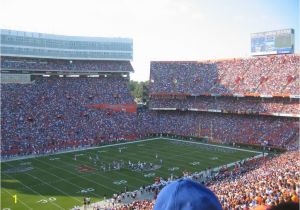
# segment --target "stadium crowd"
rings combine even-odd
[[[299,134],[299,122],[297,118],[275,117],[269,116],[243,115],[201,112],[201,113],[194,112],[174,111],[159,111],[156,123],[159,125],[158,129],[158,133],[166,133],[175,135],[192,136],[206,136],[211,138],[220,143],[229,143],[234,141],[241,143],[259,144],[260,145],[267,140],[269,146],[276,146],[288,148],[298,148],[297,141]]]
[[[122,77],[120,72],[134,72],[130,61],[78,60],[49,59],[43,58],[1,57],[1,71],[14,74],[24,71],[34,79],[33,83],[25,84],[12,83],[8,84],[1,83],[1,158],[7,158],[23,155],[34,155],[54,153],[63,150],[94,146],[103,143],[133,140],[153,134],[166,134],[193,137],[204,137],[220,144],[238,143],[280,147],[291,151],[271,158],[265,157],[238,163],[233,169],[224,167],[216,174],[203,181],[187,172],[183,176],[203,182],[216,194],[224,210],[253,210],[259,206],[266,209],[284,202],[299,202],[300,190],[300,174],[299,151],[293,151],[299,149],[299,114],[300,78],[299,73],[300,55],[288,54],[235,59],[206,61],[151,61],[150,86],[150,109],[142,108],[137,111],[128,111],[122,108],[118,111],[101,107],[101,105],[136,105],[128,87],[129,78]],[[153,209],[156,200],[139,200],[128,204],[115,206],[113,210]],[[36,76],[48,72],[72,72],[85,75],[85,77]],[[153,167],[152,163],[129,163],[131,170],[141,171]],[[115,160],[112,164],[112,169],[121,169],[121,163]],[[153,108],[171,108],[176,109],[171,111],[162,110],[154,112]],[[96,73],[103,73],[99,78],[88,77]],[[269,113],[280,113],[286,116],[270,116]],[[161,180],[173,181],[173,176]],[[159,187],[154,187],[156,199]],[[121,193],[114,197],[121,199]],[[90,205],[89,198],[84,204]],[[138,194],[133,193],[133,199]],[[199,109],[192,111],[187,109]]]
[[[1,69],[12,70],[32,70],[32,71],[36,70],[63,71],[74,71],[79,72],[83,71],[94,72],[92,71],[101,72],[121,71],[128,72],[133,72],[133,68],[129,61],[104,61],[94,60],[96,61],[90,60],[66,60],[34,58],[29,58],[7,57],[3,56],[1,59]]]
[[[176,108],[182,111],[153,111],[146,109],[142,109],[135,113],[123,111],[115,112],[111,110],[93,108],[88,105],[107,104],[134,104],[134,100],[130,93],[128,86],[128,78],[111,75],[107,77],[92,78],[82,77],[77,78],[43,77],[37,77],[32,84],[1,84],[1,123],[2,139],[1,156],[34,154],[54,152],[63,149],[85,146],[89,146],[117,139],[134,139],[157,133],[202,137],[206,136],[220,143],[229,143],[234,141],[240,143],[261,144],[266,141],[270,146],[277,146],[292,149],[298,149],[297,140],[299,136],[299,121],[293,117],[263,116],[267,113],[274,112],[293,114],[299,114],[299,100],[279,97],[259,99],[252,97],[241,98],[204,96],[196,97],[186,95],[195,95],[210,93],[238,93],[253,92],[253,87],[258,94],[294,94],[299,95],[299,55],[279,55],[251,58],[201,62],[151,62],[151,73],[150,94],[163,93],[181,93],[185,95],[172,98],[151,97],[150,108]],[[115,69],[114,65],[125,62],[109,61],[74,61],[28,58],[14,58],[2,57],[2,68],[7,69],[13,69],[76,70],[84,71],[94,69],[111,71]],[[201,109],[199,112],[185,111],[189,108]],[[223,113],[206,112],[207,110],[222,110]],[[126,71],[130,71],[131,65],[128,61],[130,68],[124,67]]]
[[[110,110],[90,108],[86,105],[93,104],[130,104],[134,103],[133,99],[127,87],[128,78],[118,77],[96,78],[65,78],[52,77],[48,78],[40,78],[31,84],[1,84],[1,124],[2,142],[1,147],[2,155],[12,154],[14,155],[48,153],[63,149],[81,146],[90,146],[104,140],[110,140],[124,138],[132,138],[131,136],[135,134],[135,127],[136,113],[124,112],[114,112]]]
[[[28,89],[21,85],[2,85],[2,92],[2,156],[9,155],[19,155],[49,153],[81,146],[90,146],[116,139],[134,139],[157,133],[187,136],[202,137],[206,136],[219,143],[227,143],[234,142],[260,145],[265,142],[270,146],[274,146],[292,149],[298,149],[297,140],[299,136],[299,121],[295,118],[269,116],[245,115],[199,112],[169,111],[152,111],[145,109],[140,110],[136,113],[124,112],[116,112],[109,110],[88,108],[85,104],[106,102],[115,103],[133,103],[133,99],[129,100],[128,95],[124,98],[100,94],[105,88],[94,84],[97,80],[74,78],[64,80],[47,78],[46,82],[38,81],[34,84],[28,85]],[[107,79],[108,83],[119,82],[119,79]],[[117,96],[119,90],[114,89]],[[23,90],[27,94],[20,94]],[[82,81],[81,86],[79,82],[71,81]],[[66,91],[61,91],[62,87]],[[120,87],[119,91],[124,90]],[[90,89],[85,86],[90,86]]]
[[[115,210],[128,210],[139,209],[148,210],[152,210],[154,205],[154,202],[150,200],[139,200],[135,201],[129,204],[123,205],[121,206],[116,208]]]
[[[277,146],[289,149],[298,149],[297,141],[299,137],[299,122],[297,117],[282,117],[268,116],[273,114],[294,115],[300,115],[299,98],[287,98],[288,95],[300,95],[299,90],[300,81],[299,75],[300,55],[277,55],[273,56],[264,56],[241,59],[234,59],[202,62],[192,61],[157,61],[151,62],[150,86],[150,93],[151,99],[149,105],[150,109],[158,108],[162,110],[149,112],[158,127],[157,132],[175,135],[192,136],[206,136],[220,143],[226,143],[235,142],[260,145],[266,142],[270,146]],[[173,111],[162,111],[169,108]],[[249,97],[239,97],[245,94]],[[266,97],[256,97],[258,94]],[[193,108],[195,111],[186,111]]]
[[[241,94],[252,93],[266,95],[274,95],[278,94],[289,95],[299,95],[299,84],[300,80],[299,73],[300,55],[277,55],[275,56],[268,56],[240,59],[233,59],[217,61],[208,61],[204,62],[190,61],[157,61],[151,62],[150,89],[150,93],[185,93],[193,96],[211,94]]]
[[[300,187],[299,173],[300,167],[297,161],[299,158],[299,152],[297,151],[287,153],[266,161],[257,161],[248,165],[248,169],[244,172],[240,169],[238,173],[235,173],[221,180],[214,180],[208,184],[209,188],[213,190],[218,197],[222,205],[224,210],[235,209],[250,209],[260,205],[267,207],[273,206],[283,202],[295,202],[299,203]]]
[[[217,196],[224,210],[256,210],[254,209],[266,210],[283,203],[295,202],[299,205],[300,187],[300,181],[299,177],[300,165],[294,161],[299,159],[299,151],[292,151],[294,152],[285,153],[272,158],[263,157],[238,163],[233,169],[222,167],[217,174],[209,177],[206,181],[201,183],[209,187]],[[144,200],[134,201],[129,204],[125,204],[111,209],[120,210],[143,209],[152,209],[155,203],[155,199],[150,199],[148,200]],[[199,181],[197,177],[192,177],[192,180]],[[187,174],[182,176],[188,178]]]

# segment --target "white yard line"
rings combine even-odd
[[[15,157],[8,159],[1,159],[0,162],[8,162],[18,160],[32,159],[33,158],[49,156],[69,153],[81,151],[90,150],[101,148],[111,147],[123,145],[132,144],[148,141],[157,140],[159,139],[164,140],[171,140],[199,144],[224,148],[242,151],[245,151],[255,153],[261,153],[253,150],[242,149],[226,146],[217,145],[204,143],[191,141],[185,140],[174,139],[166,137],[154,137],[156,138],[152,138],[141,140],[139,140],[128,142],[113,144],[106,145],[93,147],[86,147],[78,149],[65,151],[58,152],[54,154],[34,155],[25,156],[21,157]]]
[[[25,203],[21,200],[17,200],[17,202],[23,203],[21,204],[23,205],[29,209],[32,210],[34,210]],[[13,195],[8,191],[3,188],[0,189],[4,191],[13,197]],[[10,207],[7,208],[10,209]],[[5,209],[4,207],[3,209]]]
[[[41,194],[30,187],[26,185],[21,182],[18,182],[26,188],[38,195],[45,199],[46,199],[48,198],[42,195]],[[57,206],[59,209],[63,209],[64,210],[64,208],[57,204],[53,202],[52,202],[49,204]],[[15,178],[7,174],[4,174],[7,176],[13,179]],[[1,189],[2,191],[2,188]]]
[[[211,168],[211,172],[213,171],[217,171],[221,168],[225,166],[228,167],[234,166],[235,164],[240,162],[243,161],[249,160],[251,159],[255,159],[263,156],[263,153],[261,152],[251,150],[235,148],[230,147],[226,146],[222,146],[209,144],[199,142],[195,142],[183,140],[174,139],[170,138],[160,138],[158,139],[167,140],[178,141],[180,142],[191,143],[204,145],[211,146],[215,146],[220,148],[224,148],[236,150],[250,152],[258,154],[250,158],[245,158],[241,160],[236,161],[228,164],[225,164],[221,166],[216,167],[212,169]],[[92,203],[91,206],[98,206],[96,205],[102,203],[100,202],[94,202],[96,203]],[[192,174],[205,173],[205,170],[204,170],[200,172],[195,172]],[[80,209],[84,210],[86,208],[83,206],[82,205]],[[269,153],[265,153],[265,156],[269,155],[267,154]],[[101,210],[101,207],[100,208]]]
[[[40,168],[38,168],[38,170],[43,171],[45,172],[43,173],[50,174],[50,175],[55,177],[59,179],[57,180],[58,182],[63,181],[64,181],[76,187],[78,187],[78,190],[80,190],[84,188],[80,186],[71,182],[67,179],[60,177],[52,173],[50,173],[50,172]],[[99,196],[101,196],[95,193],[90,193],[93,194],[97,197]],[[51,184],[55,182],[47,182],[47,184]],[[43,162],[42,162],[43,164],[45,163]],[[44,182],[43,184],[45,184]],[[53,186],[52,184],[51,186]]]
[[[119,192],[119,190],[107,187],[107,186],[100,184],[99,183],[92,180],[84,177],[85,176],[81,176],[75,173],[73,173],[68,170],[62,168],[56,167],[56,166],[52,164],[48,164],[47,161],[45,162],[41,162],[44,164],[46,164],[52,167],[54,167],[61,170],[73,175],[77,177],[79,177],[93,183],[106,189],[116,191],[114,192]],[[67,163],[66,164],[74,166],[72,165],[74,164],[69,164]],[[106,176],[101,176],[104,177]]]
[[[53,155],[62,154],[81,151],[98,149],[101,148],[113,147],[116,146],[132,144],[149,141],[161,139],[162,140],[169,140],[188,143],[193,144],[198,144],[212,147],[216,147],[229,149],[248,152],[259,154],[253,158],[257,158],[262,156],[262,152],[255,151],[251,150],[236,148],[226,146],[216,145],[192,141],[175,139],[163,137],[155,137],[157,138],[152,138],[148,139],[129,142],[120,143],[107,145],[94,147],[85,148],[81,148],[76,150],[72,150],[60,152],[53,154],[48,154],[40,156],[36,155],[23,157],[19,157],[7,160],[2,160],[2,162],[8,162],[16,160],[24,160],[39,157],[49,156]],[[64,169],[59,168],[71,174],[86,180],[104,188],[108,189],[112,189],[84,177]],[[57,190],[66,195],[70,196],[70,195],[51,185],[41,180],[36,177],[29,174],[28,175],[51,187]],[[31,188],[27,186],[22,183],[19,184],[21,184],[32,191],[41,196],[45,199],[45,197]],[[50,173],[50,174],[55,176],[75,186],[81,187],[75,184],[74,184],[67,180]],[[236,163],[240,162],[241,160],[228,164],[224,165],[230,166],[234,165]],[[220,167],[216,167],[211,170],[215,171],[222,167],[221,165]],[[53,167],[58,168],[52,164],[47,163],[43,163]],[[63,208],[55,203],[50,204],[55,205],[61,209],[63,209]],[[68,163],[66,164],[73,166],[73,164]],[[42,162],[37,158],[36,160],[40,162]],[[74,200],[81,202],[80,200],[76,199]],[[60,161],[65,163],[67,162],[64,161]],[[246,160],[250,158],[247,158],[243,160]],[[114,189],[112,190],[116,191],[118,190]],[[103,176],[99,174],[100,176],[105,177]],[[5,174],[8,176],[10,175]],[[45,171],[47,170],[42,170]]]
[[[52,185],[51,185],[48,183],[42,180],[37,177],[32,175],[29,173],[23,173],[27,175],[28,175],[33,178],[40,181],[40,182],[45,184],[45,185],[49,186],[54,189],[60,192],[65,195],[70,197],[74,200],[79,201],[77,202],[82,202],[82,201],[75,198],[71,195],[67,193],[66,193],[58,188]]]
[[[199,142],[184,140],[175,139],[162,137],[161,139],[171,140],[176,141],[182,142],[186,142],[190,143],[203,145],[215,147],[224,148],[235,150],[250,152],[255,153],[263,153],[261,152],[255,151],[253,150],[241,149],[234,147],[224,146],[211,144]]]
[[[125,177],[129,177],[132,179],[134,179],[140,182],[146,182],[142,179],[140,179],[135,177],[131,177],[129,175],[124,174],[117,171],[114,171],[114,173],[116,173],[120,175],[121,176]],[[57,160],[67,165],[69,165],[73,167],[75,167],[78,165],[70,163],[65,161],[63,161],[60,159],[61,160]],[[94,172],[94,174],[96,174],[104,178],[105,179],[107,179],[108,178],[104,175],[98,172]],[[182,156],[189,153],[190,152],[184,152],[186,153],[182,153],[179,155],[174,155],[177,156]],[[131,154],[129,155],[138,157],[140,156],[135,154]],[[162,173],[168,176],[170,174],[167,172]],[[111,146],[115,146],[113,145],[106,145],[104,146],[103,147]],[[79,162],[86,163],[86,162],[78,160],[77,161]],[[132,185],[128,184],[126,185],[133,187]],[[158,139],[156,138],[154,139],[149,139],[152,140]],[[121,143],[124,144],[129,144],[127,143]],[[50,164],[46,163],[47,164],[50,166],[51,166]],[[163,140],[168,140],[166,139],[161,139]],[[181,166],[184,164],[180,164]],[[80,176],[82,177],[85,175]],[[138,142],[133,142],[136,143]],[[68,172],[71,173],[73,172]],[[158,138],[160,139],[162,138]],[[145,141],[144,139],[143,141]],[[189,143],[188,141],[187,143]],[[148,150],[150,150],[149,148]],[[195,150],[194,152],[196,152]],[[150,158],[150,155],[149,156]]]
[[[23,160],[35,158],[42,157],[50,156],[54,155],[70,153],[75,152],[81,151],[90,150],[101,148],[111,147],[115,146],[131,144],[142,142],[155,140],[158,139],[162,139],[157,137],[158,138],[153,138],[141,140],[139,140],[128,142],[113,144],[106,145],[93,147],[86,147],[73,150],[61,151],[53,154],[35,155],[31,155],[19,157],[15,157],[8,159],[0,159],[0,162],[9,162],[17,160]]]
[[[120,175],[121,176],[126,177],[130,177],[130,178],[135,180],[139,182],[145,183],[146,181],[143,179],[138,179],[140,178],[129,176],[131,175],[124,174],[115,170],[114,173],[116,173]],[[78,165],[70,163],[65,161],[59,160],[58,160],[58,161],[66,165],[73,166],[71,167],[75,167]],[[36,159],[35,161],[38,161],[44,164],[46,164],[52,167],[58,168],[62,170],[67,171],[65,170],[48,163],[46,163]],[[108,177],[99,172],[94,172],[94,174],[96,174],[100,176],[105,179],[108,179]],[[67,172],[73,175],[81,177],[85,177],[86,176],[81,176],[77,174],[73,173],[69,171]],[[120,191],[112,188],[110,188],[106,187],[100,184],[103,187],[107,189],[112,189],[116,192]],[[77,160],[77,162],[85,163],[87,162],[83,161]],[[127,183],[127,187],[128,186],[134,187],[134,186]],[[133,154],[133,156],[139,156],[134,154]],[[99,185],[99,183],[96,184]],[[109,145],[104,145],[107,146]],[[89,181],[91,181],[90,179]]]

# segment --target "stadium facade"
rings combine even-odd
[[[110,143],[115,140],[133,140],[155,134],[177,135],[205,139],[219,143],[231,143],[252,144],[289,149],[298,149],[300,111],[299,104],[300,93],[299,72],[300,56],[295,54],[262,56],[242,59],[199,61],[152,61],[150,73],[150,107],[138,110],[128,86],[130,72],[134,71],[131,65],[133,40],[129,39],[115,38],[72,37],[4,30],[0,30],[2,42],[1,49],[1,113],[1,130],[2,136],[1,155],[7,157],[21,155],[50,153],[73,148],[98,145],[102,143]]]
[[[11,205],[11,198],[18,188],[22,201],[12,205],[30,207],[47,208],[46,204],[67,207],[74,203],[80,204],[80,200],[73,198],[85,195],[99,199],[101,195],[119,197],[131,194],[135,199],[137,191],[116,194],[117,184],[123,190],[122,184],[127,184],[126,175],[131,187],[146,183],[153,175],[152,163],[147,163],[151,168],[151,173],[144,174],[137,171],[136,167],[141,162],[153,159],[158,160],[158,150],[160,163],[167,172],[160,174],[171,175],[169,180],[173,180],[173,173],[184,168],[189,171],[181,171],[185,177],[194,178],[198,181],[209,179],[207,183],[219,198],[224,208],[238,208],[237,204],[245,206],[255,204],[267,203],[272,206],[271,200],[260,197],[249,195],[254,186],[258,196],[270,192],[280,194],[280,198],[271,196],[275,203],[281,199],[299,200],[295,192],[297,180],[293,179],[299,171],[294,161],[300,155],[295,151],[291,151],[270,160],[264,158],[264,153],[253,157],[255,152],[237,148],[230,148],[219,144],[255,146],[272,149],[299,150],[300,86],[300,56],[294,54],[261,56],[257,57],[222,60],[198,61],[151,61],[149,92],[150,99],[149,108],[138,109],[128,88],[129,76],[133,69],[130,62],[132,58],[132,39],[74,37],[15,31],[1,30],[1,162],[5,158],[3,178],[4,190],[3,207]],[[170,142],[142,140],[132,143],[137,143],[131,152],[120,146],[132,140],[147,138],[153,135],[163,137],[167,135]],[[10,160],[47,154],[71,152],[59,161],[60,157],[55,156],[35,158],[31,161],[10,163]],[[124,208],[146,208],[153,209],[153,201],[135,201],[131,204],[126,204]],[[119,171],[124,162],[120,155],[133,160],[138,164],[129,164],[132,169],[128,174]],[[156,176],[154,187],[146,185],[146,191],[158,193],[158,188],[165,185],[166,181]],[[91,152],[85,148],[106,144],[111,144],[125,140],[109,150],[112,145],[105,146],[105,150]],[[218,173],[213,175],[211,165],[227,164],[226,159],[234,162],[234,170],[230,172],[228,164],[218,168]],[[117,169],[108,168],[109,174],[105,174],[107,161],[103,163],[102,158],[114,163]],[[204,171],[190,174],[200,163]],[[204,144],[198,140],[207,140],[219,145]],[[292,193],[282,195],[277,189],[281,189]],[[101,167],[96,163],[101,153]],[[233,196],[228,197],[228,189],[232,189]],[[168,137],[183,138],[188,141],[172,139]],[[18,181],[18,185],[10,185],[14,179]],[[58,192],[60,196],[56,199],[54,192]],[[239,150],[250,154],[235,153]],[[87,177],[84,173],[94,172]],[[84,208],[88,207],[84,198]],[[185,167],[186,161],[192,161]],[[72,153],[78,149],[80,153]],[[241,159],[249,156],[254,158]],[[41,192],[44,196],[37,196]],[[241,187],[236,187],[239,182]],[[28,172],[34,169],[34,173]]]
[[[18,82],[27,83],[32,81],[32,75],[43,75],[47,74],[68,75],[72,74],[87,75],[94,73],[98,74],[104,72],[122,72],[129,77],[128,72],[134,72],[130,63],[133,55],[133,40],[128,38],[85,37],[75,36],[66,36],[29,32],[1,29],[1,58],[2,82]]]
[[[81,37],[75,36],[65,36],[7,30],[1,30],[1,113],[2,124],[1,128],[2,140],[1,155],[34,154],[46,153],[50,151],[54,152],[62,149],[73,148],[86,145],[93,145],[104,140],[119,138],[125,138],[130,139],[134,131],[132,127],[128,127],[132,122],[136,112],[136,105],[128,87],[130,72],[134,71],[131,63],[133,52],[133,40],[128,38]],[[115,115],[112,113],[123,111]]]
[[[126,60],[124,61],[132,60],[133,46],[133,40],[128,38],[116,38],[94,37],[66,36],[29,32],[1,29],[1,52],[3,56],[33,57],[38,58],[60,59],[77,60]]]

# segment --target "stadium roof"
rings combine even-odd
[[[99,37],[79,36],[73,36],[59,35],[43,33],[34,32],[30,32],[13,30],[4,29],[0,29],[1,30],[1,34],[6,35],[18,36],[22,37],[26,37],[39,38],[47,39],[66,40],[78,41],[101,42],[127,42],[131,43],[132,41],[132,39],[131,38],[111,37]]]

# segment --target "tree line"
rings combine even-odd
[[[140,82],[131,80],[129,84],[129,88],[132,95],[134,96],[136,103],[142,103],[147,104],[149,99],[149,95],[148,94],[149,90],[148,89],[149,81]]]

